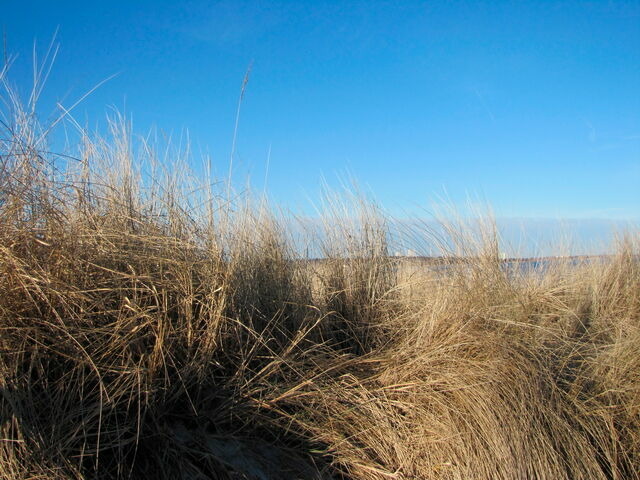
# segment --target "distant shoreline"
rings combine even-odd
[[[520,263],[543,262],[565,261],[580,262],[588,262],[598,260],[610,260],[615,255],[609,254],[602,254],[600,255],[581,255],[559,256],[523,257],[509,257],[498,259],[504,263]],[[480,256],[471,257],[453,256],[439,256],[435,257],[423,256],[388,256],[387,259],[409,262],[422,263],[432,265],[437,265],[455,263],[466,263],[474,259],[481,258]],[[325,263],[338,260],[353,260],[359,257],[332,258],[314,258],[301,260],[313,263]],[[362,259],[367,257],[360,257]]]

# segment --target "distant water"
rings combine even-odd
[[[579,266],[596,262],[606,261],[607,256],[577,256],[568,258],[560,257],[550,257],[521,260],[505,260],[502,264],[502,268],[508,273],[521,274],[538,273],[542,274],[546,272],[551,268],[560,264],[568,266]]]
[[[518,276],[532,274],[542,275],[557,266],[580,266],[600,262],[608,262],[613,257],[609,256],[577,256],[573,257],[545,257],[526,259],[508,259],[501,261],[500,268],[509,275]],[[420,257],[404,257],[401,261],[395,268],[402,269],[402,265],[407,266],[412,266],[414,270],[426,269],[435,272],[445,273],[454,268],[459,271],[472,270],[472,264],[467,263],[462,259],[458,262],[453,259],[444,259]]]

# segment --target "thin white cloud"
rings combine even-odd
[[[590,143],[594,143],[597,141],[598,137],[596,130],[594,126],[590,121],[586,120],[584,122],[588,130],[588,139]]]
[[[625,136],[622,137],[623,140],[629,141],[633,141],[640,140],[640,133],[638,134],[633,134]]]
[[[495,122],[495,117],[492,111],[489,107],[484,97],[476,87],[474,87],[474,91],[478,99],[490,118],[492,122]]]

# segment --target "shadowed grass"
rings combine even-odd
[[[581,263],[559,259],[538,270],[510,270],[500,258],[497,235],[491,223],[478,230],[450,224],[446,240],[416,229],[407,236],[441,245],[442,258],[437,262],[390,258],[388,219],[373,205],[359,198],[328,202],[322,227],[307,240],[324,258],[316,261],[302,256],[290,230],[293,221],[243,196],[232,197],[207,185],[199,187],[144,142],[135,149],[127,122],[116,118],[107,140],[81,135],[77,159],[62,159],[47,152],[46,137],[29,104],[25,109],[1,76],[5,89],[0,146],[0,477],[12,480],[114,478],[252,479],[335,478],[360,479],[640,479],[640,275],[638,235],[623,236],[613,256]]]

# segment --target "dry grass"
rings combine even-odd
[[[82,139],[78,158],[64,161],[46,152],[46,132],[10,89],[5,92],[0,147],[0,478],[13,480],[114,478],[253,479],[627,479],[640,478],[640,274],[638,237],[627,235],[609,260],[578,265],[558,261],[537,272],[506,272],[491,227],[479,235],[451,228],[441,267],[432,269],[389,257],[386,218],[365,201],[329,202],[321,234],[309,235],[325,261],[305,261],[284,220],[263,205],[222,195],[208,187],[194,190],[188,180],[163,169],[156,151],[146,144],[135,150],[125,121],[114,121],[112,139]]]

